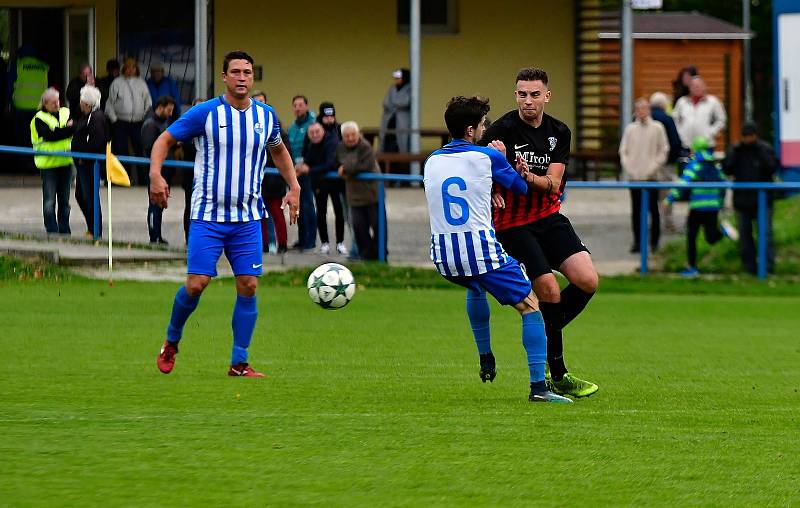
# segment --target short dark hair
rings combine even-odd
[[[157,100],[154,106],[154,108],[160,107],[158,106],[164,107],[171,104],[172,105],[176,105],[176,101],[173,97],[168,95],[163,95],[165,96],[160,96]]]
[[[238,50],[229,52],[224,56],[223,65],[223,73],[227,73],[230,61],[239,59],[248,61],[252,66],[254,62],[253,58],[247,53],[243,51]]]
[[[308,104],[308,100],[306,96],[301,94],[300,94],[293,96],[291,103],[293,104],[297,99],[303,99],[303,100],[306,105]]]
[[[543,69],[532,67],[523,68],[518,71],[516,78],[515,83],[521,81],[541,81],[546,87],[548,84],[548,77],[547,73]]]
[[[120,68],[120,62],[115,59],[111,59],[107,61],[106,65],[106,69],[109,73],[113,70],[119,70]]]
[[[453,139],[460,139],[464,137],[468,126],[477,127],[480,123],[483,117],[490,111],[489,100],[476,96],[468,98],[463,96],[455,96],[448,102],[444,116],[446,125],[449,132]]]

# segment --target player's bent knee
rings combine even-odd
[[[189,275],[185,285],[187,293],[191,296],[194,297],[200,296],[209,283],[210,281],[210,277],[202,275]]]
[[[236,281],[237,293],[244,296],[251,297],[255,295],[256,293],[258,282],[258,278],[254,276],[240,276],[236,277]]]
[[[588,273],[583,276],[579,279],[572,282],[576,285],[583,291],[587,293],[593,293],[597,291],[599,284],[599,276],[596,271],[592,271],[592,273]]]

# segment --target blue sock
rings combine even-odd
[[[480,292],[468,289],[466,299],[466,308],[479,354],[483,354],[491,352],[490,339],[490,310],[485,292]]]
[[[540,382],[544,381],[546,357],[547,341],[543,318],[541,312],[537,311],[522,315],[522,338],[523,346],[526,351],[528,360],[531,382]]]
[[[167,330],[167,340],[173,344],[177,344],[180,340],[182,336],[184,326],[188,318],[196,308],[200,300],[200,296],[195,297],[191,297],[186,290],[185,286],[181,286],[177,292],[174,301],[170,321]]]
[[[233,343],[231,365],[235,365],[247,362],[248,356],[247,349],[250,344],[258,315],[255,296],[249,297],[237,295],[236,303],[234,307],[232,319]]]

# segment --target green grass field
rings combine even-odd
[[[260,317],[251,351],[253,364],[269,374],[265,380],[227,378],[233,282],[213,282],[189,323],[174,373],[162,376],[155,365],[176,284],[119,282],[111,289],[103,282],[59,277],[57,281],[0,280],[0,506],[365,506],[734,506],[791,505],[800,502],[800,292],[769,297],[768,286],[752,295],[736,291],[720,296],[682,290],[659,294],[656,280],[640,286],[612,283],[565,332],[567,362],[573,372],[599,383],[600,393],[567,407],[527,403],[527,369],[520,341],[519,318],[509,309],[493,305],[493,342],[500,369],[494,384],[481,384],[460,290],[361,288],[349,308],[331,313],[313,306],[301,287],[263,287],[259,294]]]

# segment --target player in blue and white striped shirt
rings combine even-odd
[[[251,99],[249,93],[253,83],[253,59],[246,52],[234,51],[225,56],[222,75],[226,90],[223,95],[195,106],[185,113],[158,138],[151,152],[150,184],[151,200],[163,208],[167,207],[169,189],[161,173],[162,164],[170,147],[179,141],[188,142],[193,140],[197,149],[191,205],[191,222],[188,239],[188,273],[186,283],[178,291],[174,301],[166,340],[157,360],[158,368],[165,374],[172,371],[185,323],[198,304],[202,292],[216,273],[216,265],[223,250],[232,267],[236,280],[237,298],[232,318],[233,343],[229,376],[264,377],[249,366],[247,349],[251,341],[257,317],[256,291],[263,264],[260,220],[268,216],[260,193],[268,151],[289,188],[282,207],[288,205],[292,225],[297,221],[300,189],[290,155],[280,139],[280,126],[277,116],[271,107]]]
[[[527,354],[530,374],[530,402],[571,403],[570,399],[555,394],[548,390],[544,380],[547,342],[543,321],[529,280],[516,260],[505,253],[501,244],[496,240],[491,211],[491,192],[493,181],[519,194],[528,192],[527,182],[507,162],[504,155],[493,148],[476,146],[475,142],[481,138],[485,129],[485,117],[489,110],[488,99],[455,97],[448,103],[444,118],[453,141],[432,154],[425,162],[424,181],[431,226],[431,258],[440,273],[450,281],[467,288],[467,311],[480,357],[482,381],[492,381],[496,374],[495,359],[491,350],[489,328],[490,313],[486,293],[491,293],[501,304],[512,305],[522,315],[522,342]],[[517,168],[525,175],[528,169],[525,161],[518,159]]]

